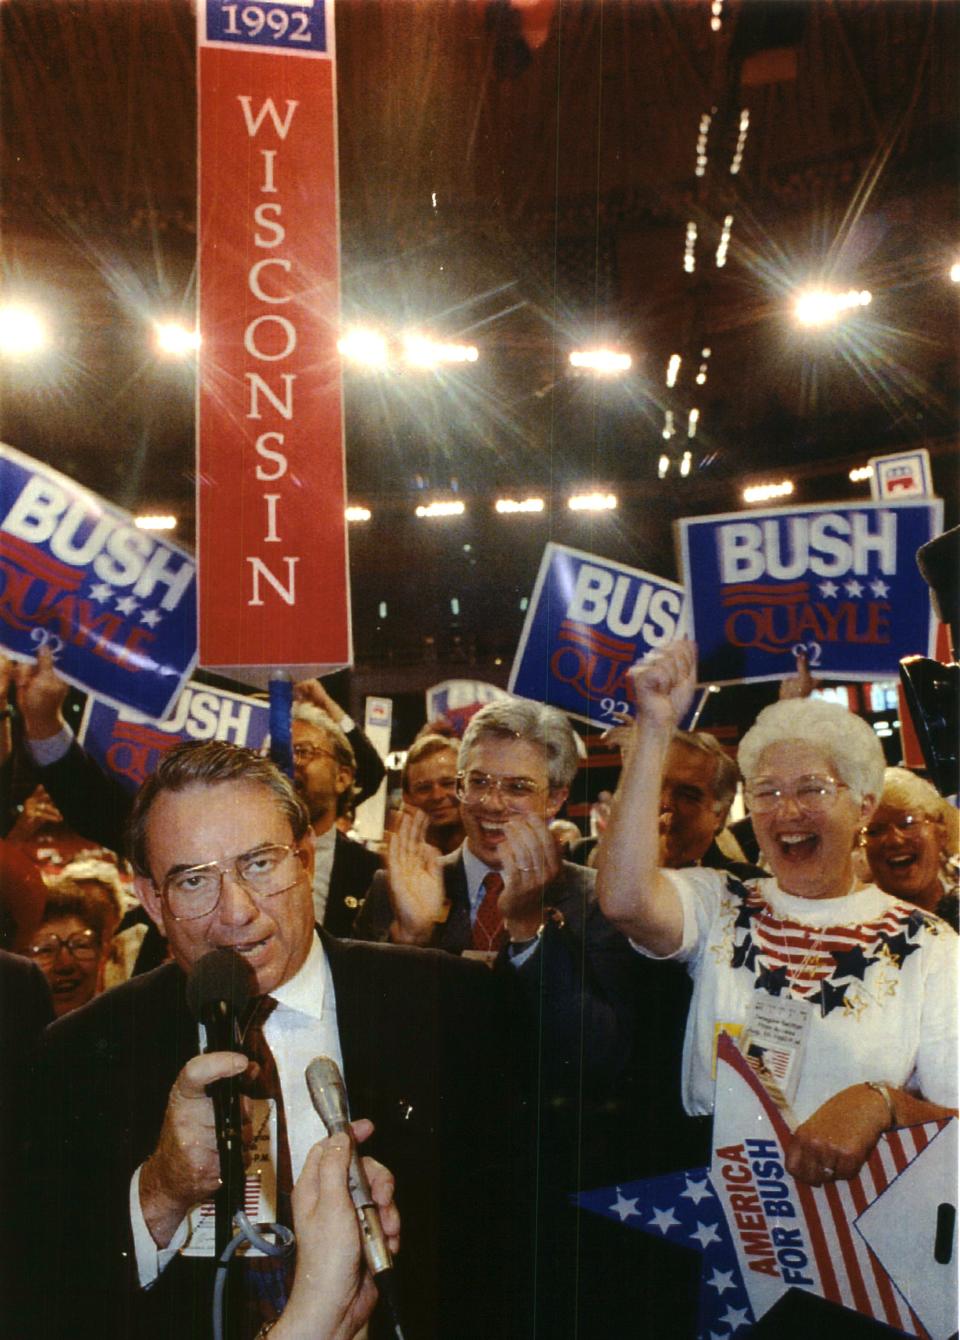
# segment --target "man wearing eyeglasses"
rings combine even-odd
[[[279,1186],[297,1179],[311,1146],[326,1133],[309,1100],[303,1072],[314,1056],[327,1055],[340,1063],[354,1115],[374,1120],[371,1149],[394,1173],[405,1226],[400,1295],[412,1336],[485,1336],[498,1330],[514,1304],[511,1225],[498,1222],[497,1197],[515,1182],[513,1074],[502,1041],[505,1022],[497,980],[478,967],[445,957],[342,942],[316,928],[311,885],[313,854],[307,811],[294,786],[267,760],[232,745],[208,742],[177,746],[166,755],[135,801],[129,836],[138,897],[169,940],[174,961],[104,994],[49,1029],[41,1062],[38,1156],[44,1224],[44,1276],[58,1279],[58,1297],[92,1309],[100,1337],[209,1334],[212,1257],[204,1238],[202,1205],[218,1190],[219,1163],[208,1084],[232,1076],[251,1078],[246,1056],[227,1051],[199,1055],[198,1029],[186,1004],[186,978],[207,951],[226,947],[240,954],[251,970],[279,1088],[260,1134]],[[49,1314],[38,1300],[36,1335],[72,1334],[53,1295]],[[471,1027],[476,1046],[466,1059],[459,1044],[464,1021]],[[232,1335],[247,1340],[258,1332],[246,1312]],[[464,1244],[439,1272],[440,1243]],[[278,1299],[249,1297],[268,1320]],[[492,1225],[494,1244],[478,1247]]]
[[[354,803],[357,763],[354,750],[343,729],[316,700],[299,700],[293,705],[292,746],[296,786],[308,808],[314,848],[313,898],[315,920],[332,934],[348,935],[376,871],[381,868],[380,857],[339,831],[336,820]]]

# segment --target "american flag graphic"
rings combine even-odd
[[[906,1186],[905,1177],[920,1170],[919,1160],[930,1157],[937,1198],[955,1202],[956,1160],[956,1121],[936,1121],[885,1133],[857,1177],[814,1188],[782,1174],[797,1216],[768,1222],[801,1227],[809,1263],[804,1267],[809,1291],[911,1336],[945,1340],[956,1328],[955,1209],[942,1258],[913,1273],[897,1269],[896,1250],[886,1252],[883,1263],[866,1239],[881,1239],[868,1211],[886,1221],[888,1237],[914,1236],[937,1208],[913,1201],[906,1223],[899,1202],[884,1216],[883,1197]],[[703,1252],[698,1340],[715,1340],[747,1332],[794,1282],[751,1275],[749,1255],[738,1249],[737,1233],[723,1195],[722,1169],[725,1155],[715,1152],[712,1166],[585,1192],[573,1198],[581,1207],[657,1237]],[[779,1151],[780,1165],[791,1135],[781,1115],[730,1038],[720,1038],[714,1151],[727,1149],[731,1130],[743,1131],[747,1147],[757,1134],[766,1135]]]

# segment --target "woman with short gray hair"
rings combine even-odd
[[[874,811],[883,780],[883,751],[870,725],[838,706],[818,700],[786,700],[764,710],[741,744],[739,759],[754,830],[773,877],[742,883],[717,870],[658,870],[659,771],[674,728],[693,697],[697,649],[684,639],[630,671],[637,707],[633,738],[600,857],[598,892],[603,913],[647,956],[683,961],[694,983],[683,1056],[683,1102],[691,1116],[712,1112],[716,1039],[722,1031],[756,1041],[773,1018],[785,1069],[764,1078],[795,1127],[785,1166],[796,1178],[814,1185],[855,1176],[885,1130],[954,1114],[956,1099],[956,936],[943,922],[855,877],[855,841]]]

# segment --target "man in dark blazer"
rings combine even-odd
[[[637,972],[629,943],[603,917],[594,899],[595,871],[563,861],[547,825],[564,803],[579,764],[575,739],[568,720],[557,710],[525,699],[492,703],[473,716],[460,746],[457,790],[467,839],[458,851],[442,858],[424,840],[426,815],[405,814],[388,850],[388,870],[376,876],[355,928],[356,935],[495,959],[496,974],[510,978],[519,994],[514,1030],[526,1047],[527,1074],[535,1080],[538,1231],[537,1335],[593,1337],[634,1333],[640,1297],[646,1314],[669,1313],[671,1292],[688,1284],[682,1263],[679,1274],[634,1234],[623,1233],[612,1242],[599,1226],[572,1210],[568,1199],[575,1191],[683,1167],[694,1135],[680,1105],[680,1058],[690,983],[676,965],[645,962]],[[488,921],[491,899],[498,915]]]
[[[341,942],[316,931],[313,919],[308,814],[293,787],[270,763],[232,745],[208,743],[175,747],[140,791],[130,825],[138,894],[169,939],[175,961],[108,992],[47,1030],[41,1060],[35,1160],[41,1196],[43,1244],[34,1334],[74,1336],[79,1315],[95,1318],[99,1337],[163,1337],[209,1334],[213,1259],[178,1255],[197,1206],[216,1192],[220,1170],[206,1084],[244,1071],[245,1059],[230,1051],[199,1055],[197,1026],[186,1007],[186,976],[209,949],[228,947],[245,957],[259,992],[277,1002],[262,1031],[276,1059],[294,1177],[306,1146],[324,1133],[302,1086],[303,1058],[325,1053],[341,1059],[352,1112],[376,1123],[369,1150],[394,1172],[403,1227],[398,1273],[409,1333],[420,1337],[487,1336],[519,1319],[526,1334],[525,1277],[531,1253],[523,1244],[524,1174],[518,1161],[516,1079],[505,1044],[507,996],[492,974],[444,955]],[[463,1021],[469,1021],[476,1045],[463,1055]]]
[[[33,1191],[31,1167],[25,1157],[26,1138],[31,1124],[30,1090],[40,1033],[54,1017],[49,987],[40,967],[25,958],[0,949],[0,1208],[0,1318],[6,1318],[10,1336],[29,1333],[20,1313],[30,1302],[21,1267],[25,1217]]]
[[[375,873],[382,867],[380,858],[361,844],[345,836],[337,827],[337,820],[350,811],[357,797],[356,783],[357,761],[352,745],[332,715],[312,701],[299,700],[293,707],[292,744],[296,785],[308,808],[315,849],[313,891],[316,920],[334,935],[348,935]]]

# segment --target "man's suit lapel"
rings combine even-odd
[[[463,858],[463,846],[441,860],[446,898],[451,906],[446,922],[442,924],[434,941],[435,947],[458,953],[471,944],[471,926],[466,873]]]

